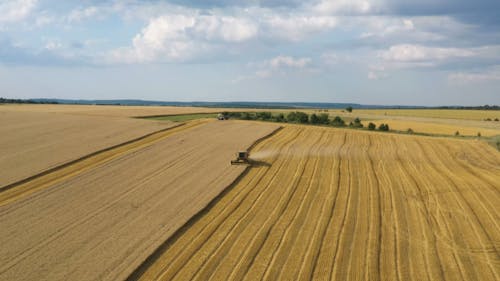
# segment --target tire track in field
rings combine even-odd
[[[449,171],[445,168],[439,153],[433,145],[426,145],[427,149],[424,148],[422,142],[416,142],[421,148],[426,158],[435,162],[434,168],[441,172],[436,173],[436,177],[440,178],[440,181],[446,182],[450,189],[449,193],[455,200],[447,200],[447,204],[456,204],[462,213],[468,213],[467,210],[471,211],[470,206],[464,199],[459,189],[454,181],[448,175]],[[470,256],[461,254],[458,247],[454,246],[452,248],[457,261],[458,270],[462,273],[462,279],[467,280],[471,279],[472,280],[477,279],[478,272],[475,269],[476,267]],[[451,217],[443,220],[448,224],[449,232],[452,238],[451,244],[462,245],[467,245],[467,236],[463,233],[471,231],[469,227],[462,227],[458,224],[452,222],[454,221]],[[432,152],[433,158],[428,154]],[[468,208],[466,209],[464,205],[468,205]],[[439,149],[440,152],[443,149]]]
[[[441,174],[435,169],[436,161],[429,155],[429,151],[418,141],[414,142],[417,149],[423,157],[425,162],[432,163],[432,166],[425,166],[423,174],[433,174],[433,182],[430,183],[428,190],[429,194],[435,194],[440,195],[440,193],[445,194],[449,193],[449,185],[443,184],[443,182],[446,183]],[[436,223],[439,227],[443,227],[446,235],[441,235],[440,245],[449,245],[450,241],[463,240],[463,236],[455,229],[455,225],[448,215],[443,212],[443,207],[457,202],[453,200],[439,200],[440,197],[436,197],[439,214],[437,218]],[[448,247],[448,250],[451,251],[451,259],[447,253],[443,253],[442,257],[450,259],[450,261],[442,264],[446,264],[446,268],[443,268],[444,272],[448,272],[451,276],[444,276],[448,279],[455,280],[459,278],[462,280],[466,280],[466,272],[464,272],[464,261],[460,259],[460,256],[456,248],[452,247]],[[458,272],[459,276],[456,276]]]
[[[376,193],[375,199],[372,200],[373,204],[377,206],[372,208],[377,210],[377,214],[374,219],[370,219],[370,226],[369,233],[375,233],[374,235],[378,239],[369,239],[368,243],[375,244],[367,249],[370,249],[374,248],[374,251],[376,256],[375,260],[372,256],[370,251],[367,255],[367,259],[366,263],[375,262],[375,272],[372,272],[372,270],[367,269],[365,277],[366,280],[381,280],[381,265],[382,229],[382,221],[381,190],[381,182],[375,170],[374,152],[379,151],[380,147],[374,145],[373,136],[368,135],[368,142],[367,157],[368,155],[370,173],[375,178],[374,182],[376,186]]]
[[[394,227],[396,242],[397,257],[399,265],[399,278],[402,280],[412,280],[416,274],[410,260],[411,255],[414,251],[410,243],[415,234],[413,232],[411,228],[411,214],[412,210],[408,208],[404,199],[408,197],[408,192],[410,188],[408,178],[404,177],[404,173],[400,165],[394,165],[390,179],[394,195],[397,191],[397,197],[393,197],[393,202],[396,207],[395,215],[397,218],[397,223]],[[392,159],[397,159],[400,147],[391,136],[386,140],[393,148],[391,151],[392,155]],[[399,183],[395,182],[396,179]]]
[[[474,186],[474,188],[470,188],[469,190],[474,193],[481,198],[477,198],[478,202],[481,202],[488,205],[488,208],[482,205],[483,209],[491,219],[491,223],[495,225],[497,229],[496,233],[500,232],[499,219],[497,212],[492,212],[489,210],[495,210],[495,206],[499,205],[499,201],[495,203],[490,201],[500,197],[500,191],[496,188],[494,184],[480,175],[472,166],[466,165],[461,161],[456,161],[456,162],[461,170],[459,174],[464,181],[468,182],[470,186]],[[446,155],[453,158],[453,153],[450,147],[446,146]],[[487,190],[483,190],[482,186],[487,186],[488,188],[494,194],[484,194]],[[477,149],[473,150],[469,150],[469,153],[475,153]],[[500,176],[497,176],[497,180],[495,182],[500,182]],[[483,174],[489,171],[481,170]],[[471,179],[472,176],[475,180]]]
[[[397,246],[398,236],[395,225],[398,221],[396,209],[394,201],[395,196],[392,179],[393,175],[392,167],[388,165],[393,161],[385,159],[392,159],[391,150],[383,149],[387,147],[387,143],[381,143],[379,136],[376,136],[375,141],[378,147],[382,147],[377,155],[378,161],[377,165],[374,167],[379,179],[381,183],[381,198],[385,198],[380,201],[384,218],[382,222],[381,231],[381,250],[380,254],[381,260],[379,261],[381,268],[381,276],[388,280],[400,280],[401,276],[397,257],[398,255],[398,250]]]
[[[366,268],[366,259],[368,248],[368,241],[370,234],[368,231],[370,226],[369,215],[372,211],[370,207],[370,198],[372,186],[369,179],[366,175],[369,163],[367,160],[368,140],[368,135],[361,135],[358,146],[359,155],[354,154],[352,158],[354,158],[353,172],[352,176],[355,180],[354,189],[357,191],[356,196],[357,200],[353,213],[353,218],[347,221],[352,223],[352,230],[348,232],[353,233],[350,237],[352,241],[346,245],[351,245],[347,251],[347,263],[348,265],[345,280],[358,280],[363,278],[363,273]]]
[[[331,279],[331,269],[334,264],[334,257],[333,255],[337,250],[329,247],[335,244],[333,240],[335,235],[333,235],[335,219],[334,219],[338,204],[338,195],[341,190],[341,173],[342,155],[347,154],[347,135],[344,131],[342,144],[338,150],[339,153],[334,155],[337,161],[336,177],[336,181],[331,183],[334,187],[335,191],[335,195],[333,199],[333,203],[328,217],[329,219],[321,239],[320,249],[315,259],[315,263],[311,271],[311,275],[312,279],[323,279],[327,280]],[[338,247],[337,243],[334,247]]]
[[[466,197],[465,198],[464,192],[460,192],[461,188],[459,188],[457,183],[450,177],[450,174],[454,174],[447,165],[444,164],[442,158],[450,158],[445,155],[443,151],[449,152],[447,149],[441,149],[437,152],[431,145],[431,149],[434,151],[435,155],[443,156],[438,158],[441,164],[439,167],[448,180],[451,183],[455,191],[451,193],[455,195],[457,202],[462,202],[464,203],[459,203],[467,214],[472,214],[476,222],[479,227],[466,228],[466,230],[472,229],[476,236],[476,240],[480,242],[482,249],[489,249],[489,245],[493,245],[494,252],[490,253],[494,255],[493,261],[488,252],[484,253],[490,270],[496,280],[498,278],[497,267],[494,266],[495,261],[499,261],[500,257],[495,245],[495,241],[487,230],[484,224],[480,218],[477,212]],[[478,203],[485,211],[489,210],[484,206],[484,202],[475,196],[474,197],[471,202]],[[463,180],[465,180],[461,173],[455,174]],[[463,249],[468,243],[463,245],[458,245]],[[468,206],[466,211],[462,204]],[[487,240],[488,241],[484,241],[484,235]],[[473,264],[472,260],[470,264]],[[472,192],[471,194],[476,194]],[[482,235],[479,233],[482,232]]]
[[[430,258],[435,257],[437,260],[435,264],[437,264],[438,275],[437,275],[440,280],[445,280],[444,272],[441,263],[438,251],[435,234],[431,229],[430,233],[432,238],[430,239],[426,233],[432,226],[430,213],[425,199],[424,199],[422,190],[424,186],[415,176],[418,172],[414,164],[413,166],[410,161],[403,161],[403,155],[408,155],[409,151],[407,142],[405,145],[401,145],[400,148],[405,151],[397,150],[396,155],[397,155],[396,159],[406,176],[415,188],[416,192],[415,192],[418,202],[422,204],[420,208],[423,212],[425,216],[418,215],[419,223],[423,238],[423,245],[426,252],[422,258],[425,260],[425,271],[427,280],[432,280],[436,278],[431,276],[431,275],[435,268],[431,267],[431,263]],[[433,246],[431,251],[430,243]],[[431,243],[427,242],[427,241],[431,240]],[[409,170],[415,171],[413,173]]]
[[[321,211],[321,213],[318,218],[318,222],[314,231],[313,238],[311,238],[304,258],[298,274],[299,280],[310,280],[314,278],[314,274],[325,238],[326,233],[331,223],[331,220],[335,206],[335,201],[339,187],[336,184],[338,180],[334,177],[340,178],[339,163],[340,158],[338,157],[339,153],[345,145],[346,135],[344,134],[338,137],[342,139],[341,145],[337,146],[336,142],[332,141],[331,146],[335,147],[332,157],[327,157],[331,159],[331,166],[326,166],[326,168],[331,167],[329,180],[328,183],[328,190]],[[336,173],[332,171],[338,171]]]
[[[342,265],[339,264],[339,260],[344,257],[340,257],[345,249],[342,247],[344,240],[346,230],[347,218],[351,209],[352,201],[358,199],[352,194],[353,189],[356,190],[353,186],[352,161],[348,157],[346,165],[347,173],[343,173],[347,175],[347,183],[345,186],[347,190],[346,203],[344,209],[339,231],[337,237],[335,252],[333,258],[333,266],[331,267],[331,271],[330,276],[335,279],[343,279],[346,277],[342,275]],[[353,137],[350,133],[348,137]],[[349,244],[344,246],[350,246]],[[342,184],[339,186],[343,186]],[[338,268],[341,267],[341,269]],[[337,276],[340,275],[340,277]]]
[[[267,265],[263,274],[263,279],[280,279],[287,278],[281,276],[284,268],[293,252],[294,243],[298,238],[305,227],[305,220],[311,210],[313,201],[321,190],[313,183],[318,180],[317,177],[319,164],[322,159],[320,151],[312,152],[314,159],[312,166],[311,176],[306,179],[303,184],[299,183],[299,186],[305,186],[302,197],[299,195],[295,196],[299,202],[290,205],[294,207],[288,210],[296,209],[292,213],[291,218],[288,219],[285,214],[282,216],[284,227],[284,231],[280,229],[280,221],[274,225],[271,232],[279,232],[273,234],[279,237],[277,240],[278,244],[272,253],[270,261]],[[328,140],[328,136],[327,132],[323,132],[323,134],[320,138],[320,143],[315,148],[319,149],[324,146]],[[261,245],[266,248],[266,243],[270,240],[269,238]],[[267,247],[273,249],[268,244]],[[248,276],[254,276],[252,273]]]

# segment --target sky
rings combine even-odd
[[[329,102],[396,105],[471,105],[500,104],[500,0],[339,0],[335,1],[325,0],[196,0],[144,1],[124,0],[0,0],[0,96],[11,98],[117,99],[137,99],[167,101],[242,101]]]

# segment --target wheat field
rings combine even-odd
[[[48,179],[40,189],[34,181],[36,192],[30,192],[26,195],[7,198],[9,204],[4,204],[4,193],[17,190],[19,185],[0,193],[0,280],[123,280],[142,263],[144,259],[242,173],[245,167],[229,165],[236,151],[247,148],[256,140],[274,131],[278,127],[271,124],[258,124],[246,122],[226,121],[222,122],[201,122],[195,126],[186,125],[180,130],[147,143],[140,143],[114,154],[105,161],[98,157],[87,159],[96,162],[77,167],[84,169],[73,171],[73,165],[59,170],[70,169],[69,176],[62,176],[52,173],[47,174]]]
[[[130,279],[153,280],[500,280],[500,242],[500,154],[482,142],[415,136],[397,135],[314,127],[287,126],[276,135],[256,146],[250,156],[262,163],[251,168],[241,180],[227,190],[207,209],[167,241]]]

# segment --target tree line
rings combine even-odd
[[[317,114],[315,113],[309,114],[299,111],[293,111],[286,114],[282,113],[260,112],[224,112],[222,113],[225,117],[230,119],[251,120],[267,121],[274,122],[285,123],[304,124],[323,125],[337,127],[364,128],[364,125],[359,118],[356,118],[352,121],[348,123],[339,116],[335,116],[334,118],[330,118],[328,113],[321,113]],[[367,127],[368,130],[372,130],[389,131],[389,124],[381,124],[377,127],[374,123],[370,122]]]

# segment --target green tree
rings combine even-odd
[[[309,119],[309,118],[308,114],[307,114],[303,112],[297,112],[297,121],[300,123],[308,123]]]
[[[310,115],[309,119],[311,124],[319,124],[319,120],[318,116],[314,113]]]
[[[352,127],[357,128],[363,128],[363,124],[362,124],[360,119],[358,118],[356,118],[352,123]]]
[[[269,112],[257,112],[256,115],[257,119],[262,120],[270,120],[272,118],[272,114]]]
[[[346,106],[346,111],[348,112],[352,112],[353,110],[352,106],[348,106],[347,108]]]
[[[287,121],[291,123],[308,123],[309,119],[309,117],[306,113],[302,112],[299,112],[295,111],[297,112],[292,112],[288,113],[287,117]]]
[[[330,124],[333,126],[337,127],[341,127],[345,126],[345,122],[341,117],[337,116],[335,116],[333,120],[332,120]]]
[[[285,117],[283,113],[279,113],[274,116],[274,120],[277,122],[283,122],[287,121],[285,119]]]
[[[376,128],[376,124],[372,123],[371,121],[368,125],[368,129],[371,130],[375,130]]]
[[[389,126],[390,125],[386,124],[383,123],[379,125],[379,130],[382,131],[389,131]]]
[[[323,114],[319,114],[318,117],[319,120],[318,120],[320,124],[328,124],[329,122],[329,115],[325,113],[321,113]]]
[[[255,116],[254,114],[247,112],[243,112],[241,115],[241,119],[246,120],[253,120],[255,119],[254,115]]]

